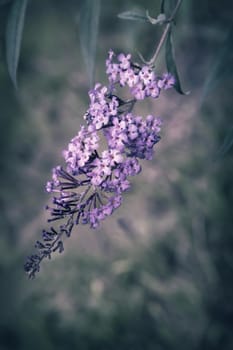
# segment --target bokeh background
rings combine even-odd
[[[15,90],[8,76],[5,60],[3,30],[9,4],[0,9],[1,49],[0,60],[0,187],[0,350],[41,350],[78,349],[82,350],[149,349],[165,350],[188,349],[233,350],[233,169],[231,141],[233,137],[233,106],[232,102],[233,82],[233,28],[232,23],[233,3],[229,0],[184,0],[178,16],[175,31],[176,57],[184,90],[190,90],[189,96],[182,96],[173,91],[167,91],[159,100],[147,102],[139,106],[137,112],[142,115],[153,113],[163,118],[162,137],[152,162],[142,162],[144,171],[132,180],[133,186],[120,209],[96,230],[80,226],[75,229],[71,238],[65,241],[65,252],[42,264],[41,272],[35,280],[28,280],[23,271],[25,257],[33,252],[34,243],[40,236],[41,229],[46,227],[45,206],[49,200],[43,186],[50,177],[51,168],[62,162],[61,152],[78,130],[88,104],[88,77],[81,53],[79,36],[80,8],[82,1],[42,0],[30,2],[27,11],[18,75],[19,89]],[[131,9],[148,9],[152,17],[158,15],[159,1],[102,0],[97,50],[95,80],[106,84],[105,60],[109,47],[118,52],[131,52],[138,61],[137,50],[147,57],[151,57],[162,30],[145,23],[123,21],[116,17],[118,13]],[[164,59],[162,55],[157,68],[163,70]]]

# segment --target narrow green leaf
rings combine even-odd
[[[9,74],[13,83],[16,88],[17,86],[17,70],[19,59],[21,43],[24,24],[25,14],[26,9],[27,5],[27,0],[14,0],[11,6],[10,12],[7,19],[6,34],[6,55],[7,63]]]
[[[81,48],[83,56],[84,61],[86,65],[87,73],[88,71],[89,80],[91,87],[93,84],[96,53],[97,42],[99,22],[100,12],[100,0],[94,0],[96,1],[88,0],[84,0],[80,12],[80,36]]]
[[[165,13],[165,1],[167,0],[162,0],[161,3],[160,11],[161,13]]]
[[[143,12],[127,11],[126,11],[119,14],[118,15],[119,18],[122,19],[127,20],[131,20],[141,22],[149,22],[148,16],[147,15],[142,13]]]
[[[181,94],[189,94],[189,92],[184,92],[181,87],[179,76],[176,65],[174,53],[172,37],[171,29],[170,29],[167,36],[165,52],[166,63],[169,74],[170,73],[174,76],[175,80],[175,84],[174,87],[177,92]]]

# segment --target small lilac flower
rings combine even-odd
[[[102,177],[107,176],[111,174],[111,170],[110,161],[108,158],[101,157],[103,158],[97,158],[93,161],[94,169],[92,173],[92,175],[95,174],[100,175]]]
[[[102,207],[102,212],[105,217],[110,216],[113,212],[113,208],[111,204],[109,203],[107,204],[106,205]]]
[[[160,93],[160,88],[158,86],[156,81],[155,81],[148,83],[145,89],[145,93],[147,97],[158,98]]]
[[[175,79],[173,75],[170,73],[165,73],[164,75],[163,73],[162,79],[159,79],[158,82],[158,87],[162,89],[166,90],[173,87],[175,83]]]
[[[134,124],[130,124],[128,127],[128,129],[129,139],[132,140],[136,139],[138,136],[138,127]]]
[[[112,59],[115,55],[114,51],[111,49],[110,49],[108,53],[108,59],[111,60],[112,60]]]
[[[118,55],[118,58],[117,56],[119,63],[120,61],[119,67],[124,70],[128,69],[130,66],[130,62],[131,56],[130,54],[126,55],[125,55],[122,53]]]
[[[143,86],[143,83],[139,83],[135,85],[131,88],[131,91],[130,89],[132,95],[134,96],[136,100],[144,100],[146,96],[144,84]]]
[[[145,86],[146,85],[154,81],[155,77],[155,75],[151,68],[147,66],[143,66],[139,73],[139,77],[142,82],[143,82]]]
[[[115,83],[117,81],[119,70],[119,65],[115,63],[113,63],[113,64],[108,61],[106,62],[107,64],[107,68],[106,72],[108,76],[109,80],[111,83]]]
[[[115,83],[117,80],[118,74],[120,70],[119,65],[118,63],[112,63],[113,58],[115,55],[113,51],[111,49],[109,52],[108,59],[106,61],[106,73],[108,76],[110,84],[111,83]]]
[[[139,75],[132,69],[130,68],[124,73],[126,78],[127,84],[130,87],[132,87],[136,85],[139,81]]]
[[[110,116],[113,116],[117,115],[119,103],[116,98],[116,97],[113,96],[111,100],[108,104],[108,112]]]
[[[108,161],[111,167],[117,164],[122,163],[123,159],[123,157],[119,150],[117,149],[111,149],[109,150],[103,151],[102,155],[102,159],[104,159]]]

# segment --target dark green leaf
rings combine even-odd
[[[92,86],[94,78],[94,73],[96,52],[98,31],[100,11],[100,0],[94,0],[96,1],[89,0],[85,0],[82,5],[80,13],[80,38],[82,53],[89,77],[90,85]]]
[[[161,13],[165,13],[165,1],[167,0],[162,0],[161,3],[160,11]]]
[[[130,11],[126,11],[119,14],[118,15],[119,19],[130,20],[142,22],[149,22],[149,20],[146,14],[139,12]]]
[[[10,12],[7,19],[6,36],[6,55],[7,63],[9,74],[14,85],[17,87],[17,70],[20,52],[21,43],[24,24],[25,13],[27,5],[27,0],[14,0],[11,6]]]
[[[167,36],[165,52],[166,63],[169,74],[170,73],[174,76],[175,80],[175,84],[174,86],[175,90],[181,94],[186,94],[186,95],[190,92],[184,92],[181,87],[180,81],[176,65],[175,59],[173,46],[171,29],[170,29]]]

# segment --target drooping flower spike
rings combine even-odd
[[[150,115],[144,118],[133,113],[133,108],[136,102],[149,97],[158,98],[162,89],[166,90],[174,85],[174,77],[167,72],[161,77],[156,76],[148,65],[140,66],[132,62],[130,53],[126,55],[122,53],[116,57],[111,49],[106,62],[106,72],[108,76],[109,86],[104,86],[98,83],[89,93],[90,101],[89,107],[84,117],[84,123],[75,137],[69,143],[67,149],[63,151],[65,166],[57,166],[53,171],[52,180],[47,183],[46,191],[53,194],[52,204],[46,207],[50,215],[49,222],[55,224],[61,220],[62,224],[53,226],[48,230],[42,230],[42,241],[37,241],[35,246],[38,252],[29,256],[24,266],[25,270],[32,279],[40,269],[40,263],[45,258],[51,258],[52,253],[56,251],[63,252],[63,236],[69,237],[74,226],[80,224],[89,224],[92,229],[98,227],[100,222],[113,213],[122,203],[122,193],[130,188],[129,177],[138,174],[141,170],[139,159],[152,159],[154,146],[160,139],[159,135],[161,124],[160,118]],[[116,95],[122,87],[128,87],[130,99],[126,101]],[[104,150],[103,144],[107,146]]]

